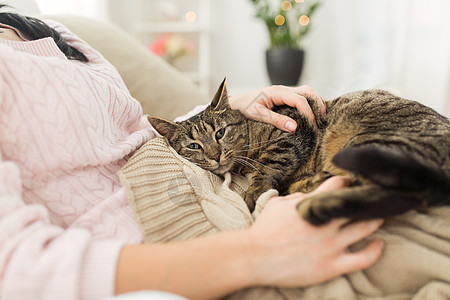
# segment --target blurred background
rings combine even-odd
[[[375,0],[292,0],[288,1],[270,0],[98,0],[13,0],[3,1],[19,8],[22,13],[61,14],[76,14],[112,22],[135,37],[149,50],[165,59],[194,81],[205,94],[212,95],[222,79],[226,76],[231,95],[271,85],[266,65],[266,50],[273,47],[273,38],[269,34],[269,23],[273,20],[280,28],[290,24],[288,18],[297,5],[306,8],[317,2],[321,3],[311,16],[306,9],[294,20],[301,29],[309,29],[294,48],[303,49],[304,63],[298,84],[308,84],[318,91],[325,99],[331,99],[349,91],[373,88],[386,89],[400,96],[421,102],[435,109],[446,116],[450,116],[450,0]],[[261,9],[266,3],[275,13],[262,16]]]

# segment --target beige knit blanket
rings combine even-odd
[[[268,199],[276,195],[276,191],[271,190],[262,195],[257,202],[257,210],[251,215],[241,197],[248,186],[246,178],[228,174],[223,179],[183,159],[171,148],[163,138],[155,138],[140,148],[119,173],[122,182],[126,188],[128,197],[136,219],[142,230],[145,241],[151,243],[184,240],[212,234],[221,231],[240,229],[250,226]],[[417,299],[450,299],[450,207],[431,208],[427,213],[412,212],[387,220],[381,229],[366,240],[350,247],[353,251],[365,246],[370,239],[379,238],[386,242],[386,248],[380,260],[367,270],[352,273],[313,287],[286,289],[257,287],[239,291],[225,298],[228,299]]]

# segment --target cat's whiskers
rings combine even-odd
[[[257,161],[248,157],[242,156],[235,156],[238,158],[248,160],[252,162],[257,163],[259,165],[272,170],[276,171],[275,169],[263,164],[263,163]]]
[[[233,158],[233,162],[234,160],[235,162],[240,164],[244,166],[244,167],[247,166],[251,167],[256,171],[262,176],[261,172],[254,166],[249,162],[243,159],[239,158],[234,157],[236,158]]]
[[[263,141],[255,143],[245,145],[241,146],[247,149],[239,150],[234,151],[236,152],[240,152],[253,151],[267,146],[269,143],[276,142],[281,138],[279,137],[280,138],[270,139],[272,140]],[[252,146],[257,146],[255,147],[250,147]]]
[[[237,150],[234,152],[245,152],[252,151],[262,148],[266,146],[266,144],[260,146],[259,147],[251,148],[241,150]]]

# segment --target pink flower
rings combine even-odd
[[[166,45],[167,41],[169,38],[169,34],[164,34],[160,36],[151,43],[149,45],[150,50],[155,54],[159,56],[164,56],[166,51]]]
[[[148,48],[155,54],[163,58],[172,65],[178,59],[186,55],[192,54],[195,50],[195,47],[192,41],[185,39],[179,34],[171,34],[167,33],[161,35],[150,43],[149,42]]]

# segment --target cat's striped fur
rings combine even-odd
[[[450,204],[450,120],[418,102],[403,99],[381,90],[371,90],[349,93],[327,103],[327,115],[322,119],[315,103],[309,100],[317,119],[317,126],[294,108],[285,106],[275,107],[275,111],[292,117],[299,124],[295,133],[287,133],[268,124],[246,119],[239,111],[230,110],[224,81],[212,102],[203,112],[183,122],[176,123],[152,117],[148,118],[154,128],[168,139],[171,145],[179,154],[203,168],[219,175],[229,171],[244,174],[252,173],[249,189],[245,200],[251,211],[260,194],[271,188],[276,188],[282,195],[298,191],[309,192],[331,175],[344,175],[353,178],[353,186],[327,194],[321,194],[303,201],[298,207],[299,213],[313,224],[322,224],[336,217],[347,217],[355,220],[390,216],[412,209],[440,203]]]

